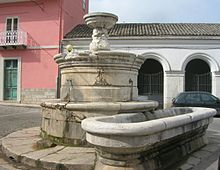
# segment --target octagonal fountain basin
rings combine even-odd
[[[59,144],[72,145],[82,145],[86,144],[85,139],[85,133],[81,127],[81,121],[89,117],[100,116],[113,115],[121,113],[130,113],[135,111],[144,112],[154,110],[158,106],[158,102],[152,101],[141,101],[119,102],[76,102],[78,103],[72,102],[65,102],[61,100],[55,100],[53,101],[48,101],[41,104],[42,108],[42,118],[41,131],[41,135],[44,140],[48,140],[55,144],[61,145]]]
[[[216,112],[214,109],[202,108],[171,108],[164,110],[160,110],[152,112],[141,113],[123,114],[118,115],[88,118],[82,121],[82,127],[86,132],[86,140],[96,147],[99,157],[96,168],[97,169],[109,168],[109,169],[129,167],[131,169],[136,169],[138,170],[147,168],[152,169],[169,168],[194,151],[202,147],[206,144],[205,136],[205,132],[208,126]]]

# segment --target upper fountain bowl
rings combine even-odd
[[[84,16],[85,23],[90,27],[93,28],[102,28],[109,29],[113,27],[118,20],[118,17],[115,15],[110,13],[100,12],[93,12],[95,13],[90,13]]]

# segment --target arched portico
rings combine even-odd
[[[162,65],[163,69],[164,72],[172,70],[171,69],[171,67],[167,59],[161,55],[157,53],[143,53],[142,55],[145,59],[145,60],[149,59],[153,59],[157,61]]]
[[[147,96],[149,100],[157,100],[162,108],[164,104],[164,79],[165,71],[170,70],[170,66],[168,62],[165,58],[158,54],[154,53],[145,53],[141,55],[145,57],[145,61],[144,63],[141,67],[139,71],[138,81],[138,85],[139,95],[143,96]]]
[[[188,63],[193,60],[198,59],[205,61],[208,65],[209,65],[212,78],[211,83],[211,93],[217,96],[218,97],[220,97],[220,85],[219,87],[220,81],[220,71],[218,62],[211,56],[207,54],[203,53],[194,53],[186,58],[186,59],[183,63],[182,67],[182,71],[184,71],[186,68]]]
[[[192,59],[187,65],[185,69],[185,91],[201,91],[212,92],[212,77],[209,65],[208,64],[208,63],[201,59]]]
[[[197,76],[203,76],[201,81],[204,81],[202,82],[207,84],[203,87],[200,86],[200,82],[199,84],[198,80],[194,83],[196,84],[200,87],[196,88],[199,90],[211,92],[213,94],[219,97],[220,97],[220,89],[219,85],[220,81],[219,65],[217,61],[211,56],[207,54],[203,53],[194,53],[186,58],[182,65],[182,70],[185,74],[185,90],[188,90],[187,84],[188,78],[187,70],[189,70],[189,67],[193,67],[197,66],[196,69],[198,70],[194,71],[198,73]],[[209,82],[210,80],[210,87],[208,87]],[[207,66],[204,65],[208,64],[207,65]],[[204,64],[201,63],[203,62]]]
[[[195,53],[187,57],[185,61],[183,62],[181,70],[184,72],[185,72],[186,67],[188,63],[192,60],[196,59],[200,59],[204,61],[209,65],[210,69],[211,72],[215,72],[219,71],[219,65],[217,61],[215,59],[208,55],[204,53]]]

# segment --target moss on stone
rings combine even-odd
[[[71,139],[63,137],[62,138],[58,137],[55,137],[51,135],[49,135],[44,131],[41,129],[41,131],[40,136],[41,136],[43,140],[48,141],[50,141],[52,144],[57,145],[69,146],[73,147],[77,147],[88,146],[86,141],[84,140],[75,139]],[[46,144],[45,147],[47,146]]]

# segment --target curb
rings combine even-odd
[[[0,105],[5,106],[21,107],[38,108],[41,108],[40,103],[39,105],[35,104],[24,104],[20,103],[6,102],[0,102]]]

